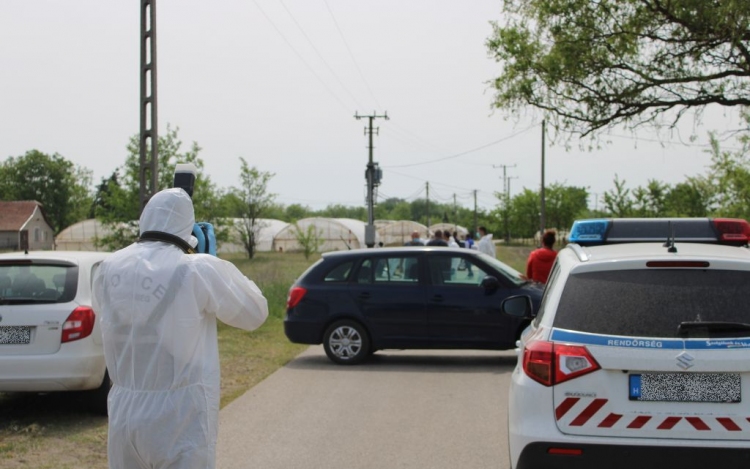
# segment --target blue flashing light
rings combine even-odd
[[[582,244],[593,243],[599,243],[605,241],[605,236],[609,228],[610,220],[606,219],[588,219],[586,220],[578,220],[574,221],[569,237],[569,242]]]

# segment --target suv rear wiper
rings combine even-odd
[[[678,327],[678,335],[683,336],[692,331],[702,330],[707,332],[722,333],[743,332],[750,331],[750,323],[733,322],[711,321],[687,321],[685,322],[681,322]]]

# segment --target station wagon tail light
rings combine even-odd
[[[717,218],[713,220],[714,226],[719,235],[719,241],[736,242],[740,242],[747,243],[750,239],[750,223],[743,219],[735,219]]]
[[[546,386],[552,386],[598,370],[600,366],[589,352],[585,346],[559,344],[546,341],[533,341],[524,348],[523,365],[524,371],[529,377]]]
[[[64,323],[62,329],[62,343],[70,342],[88,337],[92,333],[95,322],[95,314],[92,308],[87,306],[80,306],[75,309],[68,317]]]
[[[306,288],[295,286],[290,289],[287,300],[287,308],[294,308],[303,298],[307,292]]]

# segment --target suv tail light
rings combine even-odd
[[[95,322],[95,314],[92,308],[87,306],[80,306],[75,309],[68,317],[64,323],[62,329],[62,343],[78,340],[89,336],[93,330]]]
[[[307,291],[304,287],[294,286],[290,289],[287,300],[287,309],[295,307],[303,298]]]
[[[600,369],[600,366],[589,352],[585,346],[559,344],[552,342],[538,340],[530,343],[524,348],[523,365],[524,371],[529,377],[546,386],[552,386],[578,377]]]

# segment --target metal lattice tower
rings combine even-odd
[[[141,211],[150,198],[158,189],[158,154],[157,109],[156,29],[156,0],[141,0],[140,72],[140,143],[139,148],[140,166],[139,170],[140,180],[140,209]]]

